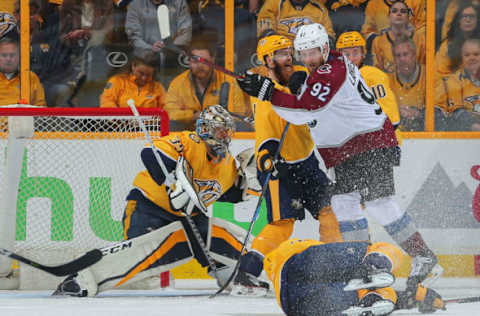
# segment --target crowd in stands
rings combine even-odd
[[[127,107],[126,101],[132,98],[139,107],[164,107],[172,120],[173,129],[191,129],[199,113],[207,106],[219,103],[223,82],[229,82],[227,106],[230,112],[249,117],[253,113],[248,98],[225,74],[190,57],[195,54],[215,64],[224,65],[225,17],[223,0],[30,0],[30,74],[31,104],[52,107]],[[300,25],[312,23],[322,23],[328,32],[333,48],[344,32],[356,31],[362,39],[362,65],[374,66],[383,72],[397,103],[400,120],[399,128],[403,131],[421,131],[425,129],[426,0],[234,0],[235,71],[243,71],[258,66],[254,53],[259,39],[265,34],[281,34],[293,39]],[[479,16],[480,0],[436,0],[435,102],[435,130],[458,131],[480,130],[480,29]],[[19,40],[20,10],[18,0],[1,0],[0,8],[0,105],[17,103],[20,99],[19,60]],[[166,5],[169,13],[170,36],[162,39],[157,19],[158,5]]]

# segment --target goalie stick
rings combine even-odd
[[[86,253],[80,257],[73,260],[64,264],[59,265],[55,266],[50,266],[44,265],[12,252],[4,248],[0,248],[0,254],[11,258],[19,261],[23,263],[56,276],[65,276],[69,275],[74,274],[96,263],[101,260],[102,256],[102,252],[98,249],[94,249]]]
[[[129,99],[127,103],[137,120],[141,128],[144,133],[147,140],[152,148],[152,151],[156,160],[165,176],[165,184],[173,184],[175,181],[172,175],[168,171],[157,150],[155,150],[152,139],[142,120],[138,111],[135,106],[133,99]],[[209,266],[217,279],[217,268],[215,262],[211,256],[201,235],[195,223],[192,219],[190,215],[184,214],[185,217],[202,251],[208,262]],[[205,208],[202,212],[207,213]]]
[[[224,291],[229,285],[235,277],[238,272],[242,255],[245,250],[247,244],[252,231],[254,225],[259,215],[262,202],[264,196],[268,187],[268,185],[273,169],[267,172],[266,178],[262,186],[262,189],[254,212],[251,220],[249,226],[244,242],[243,242],[239,257],[232,273],[230,276],[220,289],[214,294],[209,298],[213,298]],[[278,160],[282,146],[284,142],[290,124],[288,121],[282,133],[281,138],[273,159],[274,163]]]
[[[475,296],[473,297],[458,298],[452,299],[447,299],[443,301],[447,304],[456,303],[465,303],[480,302],[480,296]]]

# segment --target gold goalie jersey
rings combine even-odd
[[[256,154],[263,144],[270,140],[274,140],[279,141],[287,122],[277,115],[269,101],[261,101],[257,98],[251,97],[251,103],[254,111],[255,127],[255,136],[256,140],[255,147]],[[290,124],[285,140],[280,152],[281,157],[287,162],[292,163],[302,161],[309,157],[313,151],[314,145],[309,129],[307,125],[296,125]],[[275,82],[275,89],[290,93],[288,88]],[[252,71],[268,76],[268,72],[262,71],[262,68],[266,69],[266,67],[257,67]],[[307,71],[305,67],[294,65],[294,71]]]
[[[154,142],[155,148],[159,150],[161,155],[169,158],[175,163],[181,154],[190,164],[193,171],[193,182],[199,196],[207,206],[213,203],[233,185],[237,177],[237,171],[234,157],[227,153],[225,158],[220,161],[215,163],[207,157],[207,145],[195,132],[185,131],[180,133],[176,133],[163,137],[159,140]],[[139,173],[134,180],[134,187],[138,188],[143,194],[148,199],[163,209],[178,216],[182,214],[171,209],[167,189],[166,184],[158,185],[146,170]]]
[[[298,30],[302,25],[314,23],[319,23],[323,25],[330,37],[335,38],[335,33],[329,16],[328,11],[321,1],[315,0],[309,0],[307,4],[303,7],[299,6],[293,6],[290,0],[266,0],[261,9],[258,15],[257,24],[257,37],[261,35],[266,29],[272,29],[279,35],[284,35],[293,41]]]

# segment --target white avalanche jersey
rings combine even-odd
[[[364,81],[357,67],[337,52],[332,51],[327,62],[307,78],[298,97],[275,90],[272,99],[275,111],[284,119],[296,125],[308,123],[310,127],[310,131],[319,151],[328,167],[334,166],[359,153],[378,148],[397,146],[393,126],[376,102],[375,98]]]

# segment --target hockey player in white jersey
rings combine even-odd
[[[442,269],[437,264],[437,258],[424,242],[410,217],[393,198],[395,194],[393,174],[393,167],[399,164],[400,152],[392,123],[383,112],[365,83],[357,67],[341,54],[335,51],[330,51],[328,36],[323,26],[319,24],[311,24],[300,27],[294,42],[294,47],[301,60],[309,70],[310,75],[304,74],[298,94],[294,95],[277,90],[269,78],[247,73],[238,83],[245,92],[262,100],[269,100],[278,114],[284,119],[294,124],[309,124],[312,136],[327,168],[333,168],[335,175],[335,190],[331,202],[333,210],[337,217],[344,241],[369,240],[368,223],[361,206],[362,202],[370,216],[383,225],[392,238],[414,259],[408,282],[412,289],[432,272],[441,273]]]

